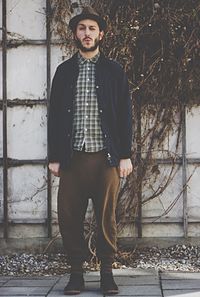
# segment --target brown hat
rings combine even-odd
[[[79,23],[79,21],[86,19],[90,19],[96,21],[98,23],[100,31],[104,31],[105,30],[107,25],[105,20],[100,16],[97,13],[91,6],[87,6],[85,7],[84,7],[81,13],[81,14],[75,16],[70,20],[69,25],[70,29],[73,31],[75,31],[78,23]]]

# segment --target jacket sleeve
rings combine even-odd
[[[132,134],[132,107],[130,95],[129,90],[129,86],[127,77],[125,73],[121,67],[121,72],[119,86],[119,127],[120,147],[120,159],[126,159],[131,158]]]
[[[60,108],[61,94],[61,80],[62,82],[61,72],[59,66],[58,67],[53,78],[52,83],[51,89],[49,106],[48,119],[48,156],[49,162],[59,162],[60,160],[60,133],[61,129],[60,116],[61,106]]]

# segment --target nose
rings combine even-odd
[[[88,36],[90,35],[90,31],[88,27],[86,27],[85,30],[85,35]]]

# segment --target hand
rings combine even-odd
[[[49,163],[48,167],[51,173],[55,176],[59,177],[60,175],[60,163]]]
[[[119,163],[119,173],[121,178],[126,177],[132,172],[133,168],[132,164],[131,159],[121,159]]]

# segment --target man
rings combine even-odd
[[[112,269],[112,264],[116,250],[116,228],[115,213],[120,177],[126,177],[132,172],[131,153],[131,105],[126,75],[119,64],[106,58],[99,50],[99,45],[103,37],[106,26],[105,20],[101,17],[90,7],[85,7],[82,13],[70,19],[69,26],[73,32],[78,51],[74,56],[58,66],[52,84],[48,124],[49,154],[49,169],[56,176],[60,176],[58,196],[58,218],[60,231],[71,268],[70,280],[64,290],[64,294],[68,295],[79,294],[84,288],[83,270],[82,265],[88,256],[88,251],[84,236],[84,220],[89,198],[92,198],[97,224],[97,255],[101,262],[100,281],[101,289],[104,294],[118,294],[118,288],[113,278]]]

